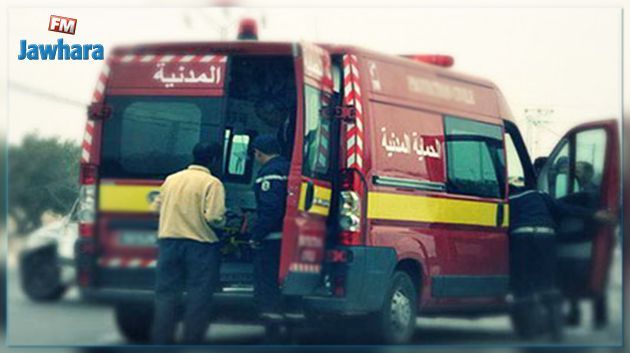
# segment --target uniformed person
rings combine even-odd
[[[595,203],[599,196],[599,187],[594,181],[594,168],[592,164],[586,161],[577,161],[575,164],[575,179],[579,188],[579,191],[585,193],[588,202]],[[604,293],[588,299],[590,299],[592,307],[592,317],[595,328],[600,329],[604,327],[608,324],[608,308],[606,294]],[[570,326],[576,326],[580,324],[581,318],[581,311],[579,305],[579,300],[576,298],[569,298],[569,311],[565,322]]]
[[[571,205],[561,201],[555,200],[545,193],[537,190],[521,190],[511,185],[509,202],[510,212],[510,237],[509,241],[510,251],[511,284],[516,302],[515,308],[517,315],[524,315],[535,320],[535,316],[531,315],[542,304],[547,313],[552,334],[558,339],[561,333],[562,319],[560,310],[561,298],[556,286],[556,220],[562,217],[570,216],[594,220],[600,222],[614,222],[614,216],[604,210],[597,211],[592,209]],[[533,336],[536,332],[527,332],[524,334]],[[536,327],[536,323],[532,323],[531,327]]]
[[[261,165],[255,181],[254,188],[257,205],[256,218],[251,229],[251,243],[255,250],[254,255],[254,298],[261,316],[266,319],[282,319],[282,308],[281,295],[277,280],[281,253],[281,247],[282,225],[286,207],[287,185],[290,164],[281,154],[281,146],[275,137],[270,135],[261,135],[254,139],[252,144],[256,161]]]

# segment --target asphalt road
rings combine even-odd
[[[27,299],[19,289],[16,268],[9,268],[8,274],[7,331],[8,344],[12,346],[25,345],[113,345],[128,344],[117,331],[113,318],[113,311],[110,307],[87,304],[80,301],[76,290],[71,290],[61,301],[53,303],[35,303]],[[500,346],[528,344],[518,340],[512,331],[507,316],[468,320],[464,319],[419,318],[413,343],[425,345],[493,345]],[[590,305],[582,302],[583,322],[580,327],[567,329],[565,344],[576,345],[620,345],[622,338],[621,250],[616,249],[609,288],[610,324],[606,329],[594,330],[590,324]],[[252,325],[215,323],[211,325],[207,338],[209,344],[260,344],[264,342],[264,329],[260,326]],[[305,328],[297,331],[293,343],[304,344],[339,344],[348,343],[343,336],[331,335]],[[534,344],[547,344],[544,342],[537,342]]]

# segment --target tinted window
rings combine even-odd
[[[567,140],[561,141],[557,150],[552,156],[550,160],[542,170],[540,175],[538,188],[549,193],[549,195],[555,198],[560,198],[566,196],[569,192],[569,169],[570,165],[569,154],[569,144]]]
[[[322,98],[321,91],[305,84],[305,117],[304,140],[304,174],[310,176],[321,175],[327,175],[329,170],[330,158],[330,120],[322,118],[320,111],[322,104]]]
[[[248,148],[250,140],[250,136],[243,134],[238,134],[233,136],[231,144],[231,149],[228,160],[228,173],[234,175],[244,175],[246,171],[246,165],[248,157]]]
[[[576,149],[575,168],[573,186],[573,191],[581,191],[599,194],[602,178],[604,166],[607,137],[605,129],[594,129],[580,132],[576,134]]]
[[[102,177],[162,178],[187,166],[192,160],[191,152],[195,144],[201,141],[217,141],[220,127],[220,98],[149,97],[109,97],[108,102],[113,108],[113,115],[104,122],[101,171]]]
[[[505,167],[503,144],[503,134],[501,126],[477,122],[470,120],[452,117],[445,117],[445,128],[447,159],[447,176],[449,192],[474,196],[500,198],[503,194],[503,175]]]
[[[525,186],[525,175],[520,155],[519,155],[513,140],[509,134],[505,134],[505,139],[507,162],[508,177],[507,182],[508,180],[509,185],[521,188]]]

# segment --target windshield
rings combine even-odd
[[[102,145],[102,155],[100,175],[105,178],[126,178],[161,179],[172,173],[182,169],[192,162],[191,152],[195,144],[201,141],[222,142],[221,120],[222,98],[218,97],[146,96],[108,96],[107,103],[113,107],[112,116],[104,122]]]

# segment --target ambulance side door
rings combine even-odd
[[[610,120],[581,125],[568,132],[554,149],[538,176],[538,188],[550,194],[554,199],[571,204],[596,209],[607,209],[618,215],[620,202],[620,168],[619,163],[620,157],[618,121]],[[615,226],[598,224],[591,220],[565,216],[559,220],[558,229],[559,282],[566,295],[578,297],[600,295],[604,292],[615,243]]]
[[[282,285],[284,295],[299,295],[310,294],[319,283],[321,268],[324,256],[324,248],[327,230],[331,199],[332,154],[334,149],[331,143],[331,120],[325,117],[321,108],[330,104],[333,91],[330,53],[320,47],[309,43],[301,43],[294,49],[298,100],[298,111],[296,124],[294,149],[288,183],[287,210],[283,225],[282,251],[279,275],[279,281]]]

